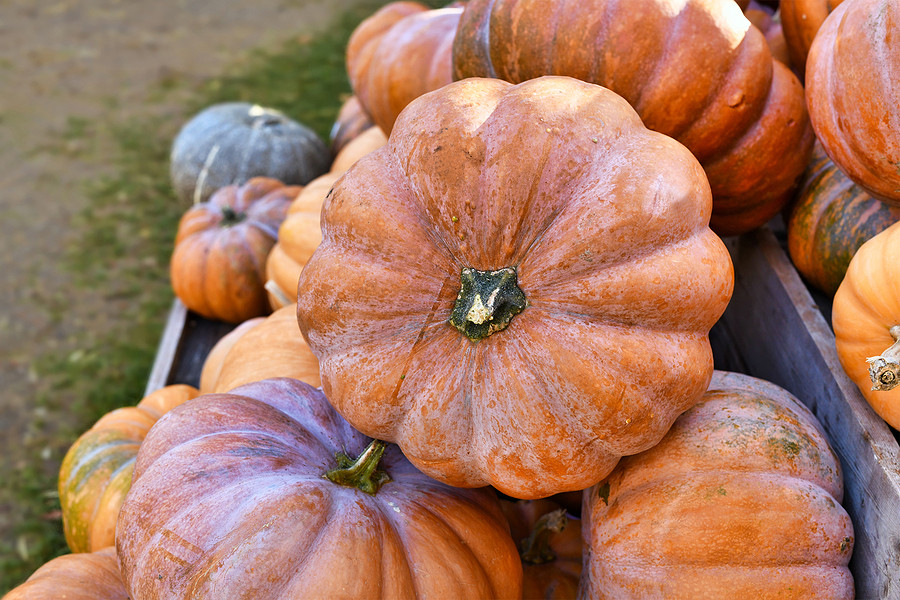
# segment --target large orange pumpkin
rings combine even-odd
[[[841,3],[825,20],[815,38],[809,53],[806,74],[806,95],[813,127],[827,154],[843,172],[876,198],[900,205],[900,67],[900,46],[896,41],[900,36],[900,4],[894,0],[854,0]]]
[[[257,177],[240,186],[227,186],[216,191],[207,202],[196,204],[184,214],[180,220],[170,267],[171,280],[174,292],[186,307],[206,318],[236,323],[271,312],[265,288],[265,263],[271,249],[277,240],[278,230],[291,203],[301,191],[301,186],[286,186],[274,179]]]
[[[123,577],[132,597],[144,600],[182,598],[394,598],[520,599],[523,569],[495,494],[491,489],[456,489],[426,477],[408,462],[396,447],[367,439],[341,419],[321,392],[301,382],[281,377],[250,384],[227,394],[207,394],[167,414],[147,436],[135,466],[134,484],[124,504],[117,528],[117,548]]]
[[[338,181],[323,208],[323,241],[299,276],[298,315],[301,329],[319,361],[323,388],[336,409],[366,435],[398,443],[416,467],[441,480],[459,486],[493,485],[515,498],[534,498],[587,487],[609,473],[619,457],[654,446],[677,416],[700,398],[713,371],[707,332],[723,312],[732,292],[733,272],[727,249],[708,226],[710,200],[708,184],[697,160],[675,140],[646,129],[628,103],[605,88],[564,77],[545,77],[514,85],[495,79],[466,79],[414,100],[400,115],[387,145],[360,160]]]
[[[3,596],[3,600],[130,600],[118,568],[115,548],[108,547],[94,552],[64,555],[51,560],[36,570],[26,581]]]
[[[453,49],[454,75],[457,79],[471,76],[496,77],[515,83],[543,75],[566,75],[605,86],[630,101],[648,128],[676,138],[694,154],[706,170],[714,200],[711,227],[722,236],[746,232],[767,222],[781,210],[809,159],[813,138],[801,84],[785,65],[773,60],[764,36],[747,21],[736,3],[719,0],[630,0],[624,3],[607,0],[470,0],[461,18]]]
[[[870,239],[861,246],[851,260],[845,276],[834,297],[832,319],[838,357],[845,371],[877,414],[895,429],[900,429],[900,357],[900,295],[897,291],[897,282],[900,278],[900,223],[896,223]]]
[[[840,504],[843,492],[840,464],[811,412],[785,390],[768,382],[738,374],[717,372],[703,401],[682,415],[659,445],[643,453],[624,458],[606,481],[587,492],[583,517],[588,557],[585,564],[584,597],[627,599],[668,598],[848,599],[854,598],[854,582],[848,566],[854,543],[853,523]]]
[[[132,480],[132,472],[139,447],[149,430],[164,413],[198,395],[198,390],[188,385],[177,384],[164,387],[143,398],[136,406],[119,408],[104,415],[70,447],[61,464],[58,482],[58,490],[62,512],[63,528],[68,546],[74,553],[91,552],[114,544],[116,519]]]

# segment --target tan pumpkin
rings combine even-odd
[[[333,159],[351,141],[360,134],[374,125],[371,119],[362,107],[356,96],[350,96],[342,105],[330,132],[329,139],[331,152]]]
[[[191,386],[177,384],[164,387],[143,398],[136,406],[119,408],[104,415],[70,447],[61,464],[58,485],[64,532],[68,546],[75,553],[92,552],[114,544],[115,525],[122,504],[131,484],[133,466],[141,443],[149,430],[164,413],[198,395],[199,391]]]
[[[51,560],[37,569],[26,581],[4,595],[2,600],[130,600],[119,571],[115,548],[110,546],[94,552],[64,555]]]
[[[330,172],[333,174],[341,174],[346,171],[362,157],[384,145],[387,141],[387,137],[381,129],[377,127],[371,127],[363,132],[346,145],[342,151],[338,154],[332,164]]]
[[[296,305],[290,305],[278,309],[268,316],[243,329],[237,337],[227,340],[223,338],[212,350],[217,351],[219,343],[225,343],[226,348],[218,363],[206,361],[201,374],[201,393],[227,392],[241,385],[273,377],[290,377],[318,387],[320,383],[318,362],[303,338],[296,321]]]
[[[900,279],[900,223],[895,223],[863,244],[853,256],[843,280],[834,297],[832,319],[838,357],[845,371],[877,414],[896,430],[900,428],[900,353],[900,295],[897,291],[897,283]]]
[[[212,347],[204,360],[200,375],[199,388],[201,394],[211,393],[220,374],[224,360],[237,341],[249,330],[263,322],[267,317],[257,317],[244,321],[222,337]]]
[[[843,0],[781,0],[779,15],[791,64],[795,66],[802,79],[804,77],[808,53],[817,32],[829,14],[840,4]]]
[[[786,66],[774,60],[763,35],[748,22],[735,2],[716,0],[687,0],[673,3],[656,0],[585,0],[575,3],[562,0],[470,0],[461,18],[453,47],[454,77],[497,77],[514,83],[544,75],[566,75],[604,86],[622,96],[634,107],[647,127],[676,139],[689,149],[705,168],[714,199],[711,227],[722,236],[747,232],[771,220],[785,205],[810,156],[813,138],[801,84]]]
[[[900,109],[900,51],[895,40],[900,39],[900,4],[894,0],[855,0],[841,4],[827,17],[818,32],[809,53],[806,74],[806,95],[810,116],[816,135],[828,155],[845,174],[877,199],[900,205]]]
[[[167,414],[148,435],[136,464],[134,483],[122,511],[117,530],[117,549],[123,577],[132,596],[144,600],[183,598],[387,598],[520,599],[522,592],[522,566],[493,489],[456,489],[423,476],[395,447],[364,437],[339,416],[319,390],[296,380],[279,377],[243,386],[227,394],[208,394]]]
[[[415,465],[433,477],[460,487],[490,484],[517,498],[536,498],[587,487],[607,474],[619,457],[655,445],[677,416],[701,397],[713,369],[707,334],[729,301],[734,278],[728,251],[709,227],[709,186],[696,159],[675,140],[646,129],[626,101],[605,88],[564,77],[542,77],[515,86],[500,80],[470,78],[417,98],[400,115],[387,145],[365,157],[339,179],[322,208],[323,241],[300,274],[297,316],[304,335],[319,360],[323,389],[340,413],[365,434],[397,443]]]
[[[583,516],[587,558],[585,566],[584,597],[628,599],[710,598],[795,599],[854,599],[854,581],[848,566],[854,543],[853,523],[841,504],[843,488],[840,464],[812,413],[785,390],[771,383],[740,374],[717,372],[703,400],[682,415],[657,447],[623,459],[606,481],[587,492]]]
[[[207,202],[196,204],[184,214],[180,220],[170,267],[171,282],[176,295],[189,309],[206,318],[236,323],[271,312],[265,288],[265,263],[271,249],[277,240],[278,230],[287,213],[288,208],[302,188],[298,186],[285,186],[277,180],[266,178],[254,178],[240,186],[227,186],[216,191]]]
[[[371,27],[364,21],[358,28],[366,43],[358,43],[351,37],[346,55],[347,67],[351,85],[364,110],[385,133],[389,134],[400,111],[412,100],[423,94],[452,82],[452,46],[463,7],[428,10],[422,5],[422,9],[395,21],[390,27],[381,29],[377,37],[371,34]],[[397,14],[390,4],[368,18],[381,23]],[[359,53],[368,55],[363,58]]]

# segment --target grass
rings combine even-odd
[[[74,117],[63,137],[69,143],[99,130],[111,136],[115,150],[113,175],[84,183],[89,203],[74,225],[80,234],[66,260],[78,287],[101,290],[115,319],[111,330],[99,336],[87,331],[80,350],[46,354],[38,359],[37,375],[50,381],[47,391],[36,399],[42,419],[32,425],[38,433],[27,443],[34,460],[19,468],[0,500],[0,505],[14,513],[15,542],[0,545],[0,593],[17,585],[43,563],[68,551],[63,537],[55,488],[59,464],[71,443],[106,411],[138,403],[142,395],[172,298],[167,268],[178,220],[186,208],[175,201],[168,174],[168,150],[180,124],[151,115],[124,123],[93,123]],[[317,35],[291,41],[276,51],[255,51],[228,72],[197,88],[184,108],[185,119],[213,103],[240,100],[276,108],[308,126],[326,139],[341,103],[351,92],[344,70],[344,51],[348,37],[357,24],[386,1],[368,0]],[[178,85],[166,80],[157,98],[163,98]],[[443,2],[425,2],[436,8]]]

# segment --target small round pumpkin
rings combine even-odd
[[[201,374],[207,374],[207,369],[216,371],[214,380],[211,372],[206,378],[206,387],[201,386],[200,393],[226,392],[245,384],[272,377],[290,377],[318,387],[320,383],[318,362],[303,338],[296,321],[296,305],[292,304],[281,308],[247,328],[242,329],[238,337],[227,340],[223,338],[219,343],[226,343],[227,350],[218,363],[206,361]],[[218,344],[212,349],[217,350]]]
[[[4,600],[130,600],[119,571],[115,548],[110,546],[94,552],[64,555],[51,560],[40,567],[24,582],[3,596]]]
[[[117,526],[117,548],[122,574],[132,597],[144,600],[179,598],[404,598],[519,599],[522,593],[522,566],[494,491],[488,488],[468,490],[449,487],[423,475],[393,446],[367,438],[352,428],[335,412],[322,392],[299,381],[279,377],[250,384],[226,394],[207,394],[169,413],[151,430],[138,456],[133,483]]]
[[[140,445],[149,430],[161,416],[173,408],[199,395],[199,390],[187,385],[175,384],[160,389],[148,395],[135,406],[120,408],[104,415],[70,447],[61,464],[58,487],[65,538],[71,551],[76,553],[91,552],[115,544],[115,526],[119,511],[131,483],[133,466]]]
[[[324,142],[310,129],[274,109],[243,102],[229,102],[210,106],[195,115],[181,128],[173,142],[170,159],[170,176],[176,195],[184,201],[193,203],[204,202],[218,189],[230,185],[241,185],[253,177],[262,176],[277,179],[289,185],[302,185],[328,170],[331,158]]]
[[[462,7],[427,10],[423,5],[422,10],[399,19],[388,28],[382,29],[379,36],[371,36],[365,21],[360,25],[368,43],[354,43],[352,36],[346,56],[351,85],[365,111],[386,134],[390,133],[397,116],[410,101],[425,93],[435,90],[452,81],[452,46],[462,11]],[[380,13],[391,9],[384,7],[369,19],[381,20],[386,18]],[[357,55],[357,50],[371,55],[364,58]]]
[[[180,220],[170,267],[171,282],[176,296],[191,310],[206,318],[235,323],[267,314],[271,311],[264,286],[266,259],[278,236],[278,229],[284,220],[290,205],[302,189],[298,186],[286,186],[273,178],[252,178],[242,186],[227,186],[219,190],[206,202],[195,205],[184,214]]]
[[[679,414],[700,398],[713,371],[708,333],[730,300],[734,277],[728,250],[708,226],[711,203],[708,184],[698,161],[678,142],[645,128],[630,105],[608,89],[566,77],[542,77],[517,85],[494,79],[469,78],[417,98],[400,114],[387,145],[361,159],[337,181],[321,212],[323,240],[299,276],[298,317],[303,334],[319,360],[323,389],[339,412],[366,435],[398,443],[407,457],[425,473],[455,486],[493,485],[506,494],[525,500],[588,487],[609,472],[619,457],[655,445]]]
[[[566,75],[604,86],[622,96],[634,107],[648,128],[677,139],[693,153],[705,169],[714,199],[711,227],[722,236],[746,232],[763,225],[783,209],[809,158],[813,141],[802,85],[786,66],[773,59],[763,34],[750,24],[734,1],[685,0],[674,3],[655,0],[585,0],[575,3],[563,0],[470,0],[461,17],[453,49],[454,78],[495,77],[516,83],[543,75]]]
[[[838,357],[849,378],[856,384],[863,396],[879,416],[895,429],[900,429],[900,355],[900,296],[897,290],[900,279],[900,223],[895,223],[863,244],[853,257],[842,282],[835,295],[832,310],[832,320]]]
[[[844,2],[830,13],[817,33],[809,53],[806,74],[806,96],[813,128],[827,154],[844,173],[877,199],[900,205],[900,109],[900,54],[896,41],[900,36],[900,4],[894,0],[854,0]]]
[[[734,373],[717,372],[704,399],[681,416],[659,444],[646,452],[624,458],[605,482],[587,491],[583,516],[587,558],[583,582],[585,598],[751,598],[761,600],[788,598],[854,599],[854,581],[848,566],[854,543],[853,523],[841,505],[843,486],[839,462],[812,413],[785,390],[769,382]]]
[[[811,285],[830,296],[835,294],[857,249],[866,241],[900,219],[900,207],[891,206],[873,198],[840,171],[826,155],[820,144],[816,144],[813,156],[791,210],[787,225],[787,241],[789,254],[796,268]]]
[[[808,53],[817,32],[827,17],[843,0],[782,0],[780,6],[780,19],[791,64],[795,66],[801,77],[805,77],[805,71]]]

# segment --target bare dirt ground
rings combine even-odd
[[[99,290],[74,289],[61,261],[67,245],[79,238],[71,223],[86,202],[82,183],[108,172],[113,145],[101,141],[86,146],[83,139],[66,139],[65,132],[80,123],[122,119],[143,115],[182,115],[178,92],[215,75],[253,48],[268,48],[326,26],[334,16],[359,0],[155,0],[151,2],[131,2],[124,0],[0,0],[0,259],[0,468],[0,485],[11,485],[2,479],[22,459],[23,439],[35,417],[33,400],[43,386],[34,367],[34,358],[48,351],[73,351],[111,325],[117,317]],[[164,81],[179,81],[178,89],[161,101],[150,93]],[[0,512],[0,536],[8,535],[11,515]]]

